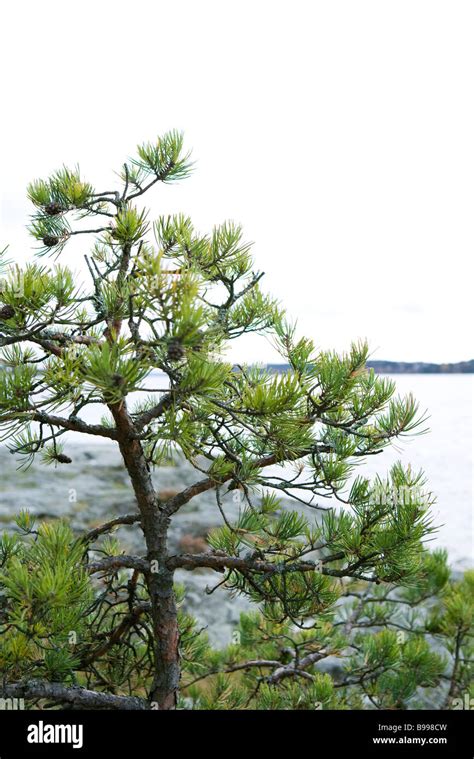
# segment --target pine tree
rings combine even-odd
[[[51,267],[34,261],[21,268],[2,258],[4,277],[0,300],[0,340],[4,369],[0,373],[0,424],[9,448],[28,464],[38,454],[45,465],[66,466],[71,460],[60,439],[69,431],[102,437],[117,444],[136,498],[137,513],[115,518],[83,535],[74,535],[65,522],[36,525],[28,513],[18,514],[16,534],[4,534],[0,544],[0,662],[3,696],[23,696],[32,704],[119,709],[229,708],[403,708],[418,703],[422,693],[445,684],[445,706],[468,691],[471,673],[474,576],[451,582],[444,552],[428,552],[425,543],[434,531],[423,475],[398,462],[383,479],[354,474],[368,457],[379,454],[398,437],[421,432],[424,422],[412,397],[398,398],[393,382],[367,369],[368,346],[358,342],[344,355],[317,350],[311,340],[299,337],[276,301],[264,293],[241,227],[229,221],[202,235],[184,215],[160,217],[152,225],[141,201],[154,184],[183,180],[193,169],[181,135],[171,131],[154,143],[142,145],[120,172],[120,190],[98,192],[74,169],[62,168],[46,180],[33,181],[28,191],[35,210],[30,229],[39,246],[36,257],[53,256]],[[177,568],[215,570],[223,586],[252,600],[257,611],[243,615],[233,645],[216,652],[181,605],[184,591],[173,582]],[[210,537],[208,552],[170,555],[167,536],[177,513],[197,495],[212,490],[223,524]],[[251,332],[268,335],[290,369],[279,375],[258,366],[233,365],[224,358],[229,342]],[[176,455],[183,457],[196,469],[196,483],[165,499],[159,497],[151,472]],[[80,286],[67,262],[68,242],[77,234],[93,239],[85,259],[90,281]],[[130,524],[143,532],[143,555],[125,555],[111,531]],[[150,390],[145,403],[135,399],[154,369],[167,375],[168,387]],[[86,423],[83,412],[92,404],[102,404],[106,413],[100,424]],[[341,663],[331,675],[320,666],[336,656]],[[237,518],[228,515],[229,499],[240,504]],[[326,499],[337,499],[337,510]]]

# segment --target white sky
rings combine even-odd
[[[353,338],[368,337],[374,357],[397,360],[454,361],[472,358],[472,286],[474,154],[474,6],[471,2],[426,0],[321,1],[235,0],[101,2],[80,1],[74,14],[70,2],[17,2],[2,5],[0,153],[2,203],[1,246],[11,242],[11,253],[24,261],[31,243],[22,230],[30,211],[25,198],[26,183],[63,165],[79,163],[84,176],[100,190],[113,186],[113,173],[140,143],[174,127],[184,130],[198,167],[193,177],[174,187],[159,187],[151,196],[154,215],[182,211],[191,215],[202,232],[229,217],[241,222],[254,245],[257,267],[266,272],[264,287],[282,300],[302,331],[324,348],[345,349]],[[238,359],[273,360],[274,354],[264,339],[241,342]],[[64,261],[79,267],[65,248]]]

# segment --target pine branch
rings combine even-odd
[[[219,553],[201,553],[199,554],[182,554],[173,556],[168,559],[166,563],[169,569],[183,568],[189,569],[204,568],[209,568],[218,571],[223,571],[226,569],[246,571],[252,571],[265,574],[272,574],[284,572],[314,572],[317,566],[314,562],[297,562],[286,564],[279,564],[257,559],[252,559],[223,555]]]
[[[168,409],[172,406],[175,401],[175,395],[171,393],[168,393],[162,397],[157,405],[143,413],[135,420],[135,428],[139,431],[143,430],[151,421],[160,417]]]
[[[111,531],[117,526],[124,525],[131,525],[141,521],[142,517],[139,513],[131,514],[116,518],[91,530],[81,537],[81,541],[85,543],[89,543],[94,541],[101,535]]]
[[[62,428],[69,431],[73,431],[108,438],[114,440],[118,439],[116,430],[100,425],[91,425],[81,420],[77,417],[73,418],[72,417],[66,418],[48,414],[41,411],[35,411],[29,418],[33,421],[40,423]]]
[[[287,665],[279,666],[279,668],[274,671],[273,674],[266,678],[266,682],[273,685],[288,677],[292,677],[301,676],[312,680],[313,676],[304,670],[309,667],[330,655],[323,650],[309,654],[298,661],[294,660]]]
[[[109,556],[99,561],[90,563],[85,566],[89,574],[93,574],[102,572],[106,573],[112,571],[124,568],[129,568],[137,570],[145,574],[149,573],[150,567],[149,562],[137,556],[123,555],[118,556]]]
[[[299,572],[313,572],[317,571],[321,574],[338,578],[349,577],[377,583],[379,578],[363,575],[355,571],[362,562],[338,570],[320,566],[329,560],[322,558],[321,564],[311,561],[298,561],[283,563],[270,562],[264,560],[222,555],[218,553],[202,553],[200,554],[181,554],[170,557],[166,562],[166,566],[171,570],[179,568],[193,569],[200,568],[209,568],[222,573],[226,569],[244,572],[254,572],[266,575],[275,575]]]
[[[176,512],[193,498],[198,495],[226,482],[228,482],[234,479],[234,472],[218,478],[206,478],[188,487],[167,501],[164,511],[170,516]],[[283,457],[273,454],[257,459],[251,463],[251,468],[260,469],[286,461],[296,461],[317,451],[317,453],[332,452],[330,446],[322,445],[315,448],[306,449],[291,457]]]
[[[115,645],[119,644],[128,631],[136,624],[141,615],[151,610],[151,603],[145,602],[133,607],[129,614],[125,615],[120,624],[108,633],[108,639],[102,645],[86,654],[80,664],[81,668],[86,667],[104,655]]]
[[[143,710],[148,708],[147,702],[143,699],[136,697],[118,696],[107,693],[93,691],[79,686],[66,686],[61,683],[47,682],[40,680],[30,680],[25,682],[0,684],[0,692],[4,698],[44,699],[60,704],[68,704],[81,709],[134,710]]]
[[[189,687],[198,682],[211,676],[219,673],[226,674],[230,674],[241,671],[248,671],[255,668],[271,668],[274,670],[271,674],[257,679],[265,681],[268,685],[274,685],[278,683],[283,679],[290,677],[303,677],[307,679],[313,680],[313,677],[306,669],[316,663],[329,656],[329,652],[322,649],[309,654],[298,661],[294,659],[289,663],[284,666],[280,660],[262,659],[255,659],[242,662],[228,666],[223,669],[213,669],[185,684],[185,687]]]

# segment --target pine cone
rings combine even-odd
[[[155,351],[151,347],[147,346],[138,346],[136,354],[138,360],[145,361],[151,363],[157,360],[157,355]]]
[[[15,310],[11,305],[5,304],[0,309],[0,320],[7,320],[11,318],[15,315]]]
[[[167,357],[169,361],[178,361],[185,356],[185,350],[181,343],[175,340],[176,341],[171,341],[168,345]]]
[[[55,216],[61,213],[65,210],[59,203],[55,202],[51,202],[46,205],[44,209],[46,213],[50,216]]]
[[[64,454],[60,453],[56,455],[56,460],[60,463],[64,464],[68,464],[72,463],[72,459],[68,456]]]
[[[118,373],[114,373],[112,376],[112,380],[114,385],[118,387],[122,387],[125,383],[125,379],[122,375]]]
[[[43,244],[47,247],[54,247],[59,244],[59,238],[55,236],[49,235],[45,235],[42,240]]]
[[[200,352],[202,350],[205,334],[202,330],[198,330],[196,333],[196,343],[192,346],[192,350],[196,352]]]

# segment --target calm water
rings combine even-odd
[[[433,509],[437,524],[442,524],[435,542],[448,549],[451,561],[462,561],[472,565],[474,557],[473,544],[474,509],[473,504],[474,396],[474,375],[454,375],[397,375],[396,382],[400,393],[412,392],[420,404],[420,410],[427,410],[430,416],[427,423],[430,429],[426,435],[402,440],[401,444],[397,444],[399,451],[389,450],[371,460],[367,471],[382,473],[388,465],[399,458],[410,462],[415,469],[421,468],[425,471],[428,481],[427,486],[438,499]]]
[[[427,434],[399,439],[394,447],[387,449],[381,454],[369,458],[358,469],[358,474],[363,475],[385,474],[396,460],[411,464],[414,470],[423,469],[427,478],[427,484],[423,490],[432,492],[436,499],[432,512],[439,529],[431,545],[442,546],[448,550],[451,563],[463,566],[472,566],[474,559],[473,459],[474,439],[474,375],[435,375],[394,375],[399,395],[405,395],[411,391],[419,403],[421,412],[427,411],[429,418],[425,426],[430,428]]]
[[[431,428],[428,434],[413,438],[405,438],[397,442],[396,447],[369,459],[360,468],[360,474],[383,474],[398,459],[411,464],[416,469],[423,468],[428,478],[428,487],[438,499],[433,511],[437,524],[441,525],[438,533],[432,544],[447,547],[452,563],[473,564],[473,464],[474,430],[473,421],[474,375],[398,375],[394,377],[400,394],[412,392],[419,402],[421,411],[427,410],[430,418],[426,424]],[[147,382],[152,387],[165,387],[162,376],[156,375]],[[99,421],[98,407],[92,407],[93,415],[87,415],[88,421]],[[101,440],[88,436],[88,442],[97,443]],[[83,443],[85,437],[79,436]]]

